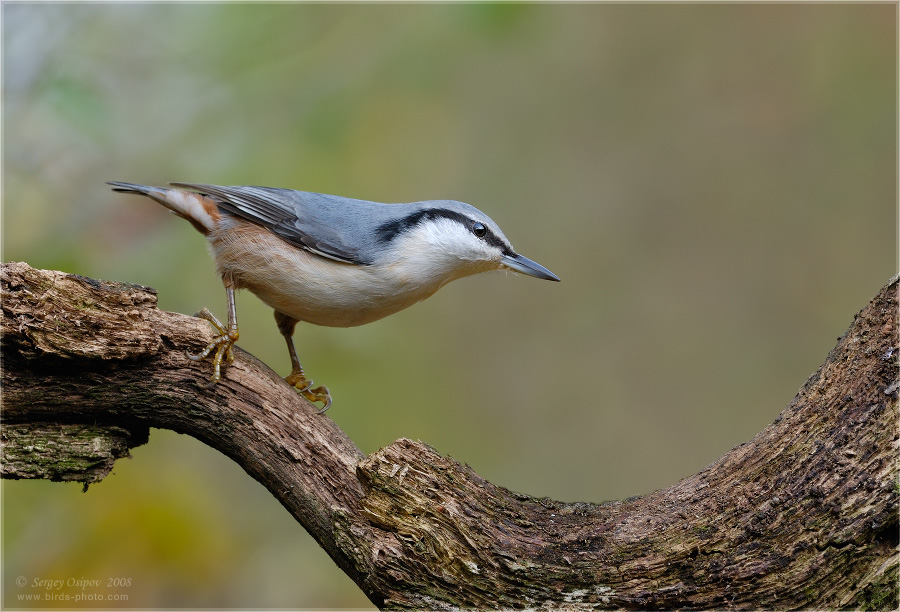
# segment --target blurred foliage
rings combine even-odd
[[[358,330],[298,327],[297,344],[309,374],[330,387],[337,401],[329,413],[366,453],[402,436],[422,439],[510,489],[567,500],[599,501],[645,493],[697,471],[768,424],[821,362],[855,314],[896,270],[896,5],[890,4],[105,4],[4,4],[3,10],[3,260],[155,286],[164,309],[191,313],[205,305],[222,314],[225,296],[197,232],[152,202],[111,193],[103,181],[261,184],[387,201],[456,198],[488,211],[520,250],[560,275],[560,285],[496,274],[455,282],[423,304]],[[75,484],[3,483],[3,606],[23,606],[16,578],[132,578],[127,607],[367,607],[369,603],[266,491],[226,459],[188,437],[154,430],[149,443],[83,496]],[[243,293],[238,299],[241,345],[286,375],[289,363],[269,309]]]

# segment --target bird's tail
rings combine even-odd
[[[189,221],[199,231],[205,235],[214,229],[220,217],[219,211],[215,202],[209,198],[200,194],[186,190],[148,186],[123,182],[108,182],[116,192],[141,194],[148,197],[163,205],[177,215]]]

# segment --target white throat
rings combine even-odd
[[[500,259],[501,253],[498,248],[490,245],[475,236],[459,223],[452,220],[439,218],[418,225],[393,239],[378,263],[389,267],[393,273],[398,275],[410,284],[438,288],[450,281],[470,275],[501,268]]]

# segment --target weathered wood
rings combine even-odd
[[[110,473],[116,459],[129,455],[128,450],[147,441],[149,431],[145,428],[136,435],[132,432],[116,426],[100,427],[88,425],[59,423],[50,425],[32,424],[4,424],[0,432],[0,447],[2,454],[2,477],[7,478],[37,478],[55,481],[79,481],[86,485],[100,480]]]
[[[696,475],[650,495],[601,504],[569,504],[517,494],[487,482],[467,467],[421,443],[403,439],[367,457],[327,418],[251,355],[237,349],[223,381],[210,391],[197,388],[208,378],[208,364],[190,361],[183,353],[201,349],[212,336],[205,321],[157,310],[155,292],[146,288],[33,269],[20,263],[2,266],[3,477],[98,480],[128,448],[146,441],[148,427],[163,427],[193,436],[228,455],[271,491],[377,605],[385,607],[447,608],[461,607],[680,608],[842,608],[895,609],[898,605],[898,401],[897,280],[890,282],[855,318],[848,332],[773,424]]]

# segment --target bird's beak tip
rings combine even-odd
[[[535,262],[521,255],[515,254],[502,256],[501,261],[504,266],[514,271],[544,280],[549,280],[558,282],[561,280],[546,268]]]

